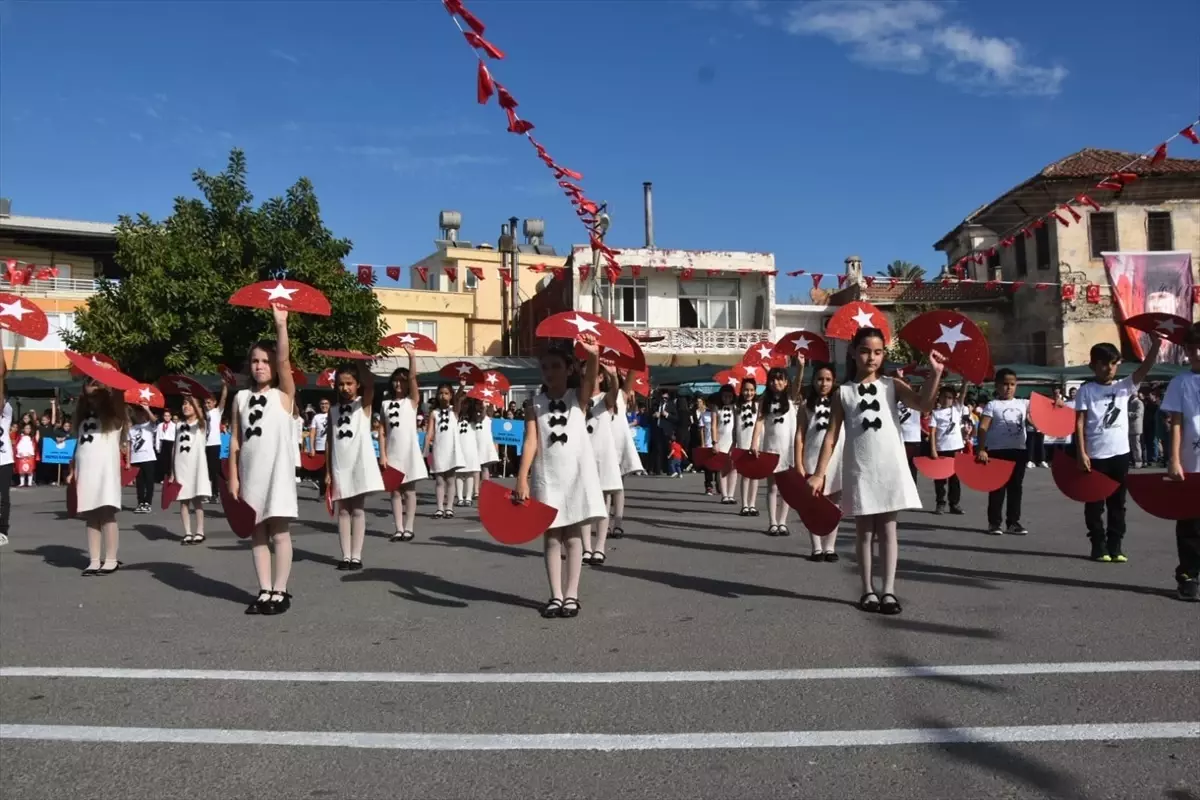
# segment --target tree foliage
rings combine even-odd
[[[924,277],[926,273],[925,269],[918,265],[903,261],[897,260],[887,265],[885,272],[886,276],[908,281]]]
[[[171,373],[213,374],[222,363],[239,370],[252,343],[273,333],[270,315],[266,311],[230,306],[227,299],[240,287],[263,280],[286,278],[310,284],[330,298],[332,317],[292,314],[288,322],[294,363],[304,369],[316,369],[324,363],[310,352],[315,348],[347,348],[376,353],[384,329],[377,297],[343,268],[342,260],[351,251],[351,241],[337,238],[323,225],[311,181],[302,177],[281,197],[271,198],[255,209],[247,183],[244,152],[234,149],[224,171],[213,176],[199,169],[192,176],[203,198],[176,198],[172,215],[158,223],[145,214],[118,220],[116,260],[125,277],[101,283],[100,291],[76,317],[77,332],[66,337],[69,346],[79,351],[104,353],[116,359],[128,373],[146,382]]]

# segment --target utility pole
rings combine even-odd
[[[501,310],[502,338],[502,355],[507,356],[513,355],[516,349],[515,308],[510,308],[509,294],[502,277],[498,288]],[[505,269],[512,269],[513,261],[512,254],[516,251],[515,236],[515,229],[510,227],[510,223],[501,225],[501,232],[497,245],[497,249],[501,255],[501,272]],[[510,272],[514,285],[517,278],[515,271]]]
[[[520,347],[518,323],[519,301],[519,281],[520,277],[519,250],[516,239],[518,218],[514,216],[509,218],[509,228],[511,245],[509,252],[511,281],[509,285],[509,296],[508,301],[510,309],[509,317],[510,321],[510,356],[519,356]],[[501,286],[502,296],[505,288]]]

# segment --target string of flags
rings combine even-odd
[[[33,281],[53,280],[59,276],[58,266],[48,265],[41,265],[24,262],[14,259],[5,259],[5,278],[11,286],[27,286]]]

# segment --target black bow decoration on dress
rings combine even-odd
[[[774,424],[783,424],[786,420],[786,416],[782,416],[780,417],[776,417],[772,420]]]
[[[255,436],[262,436],[262,427],[255,427],[247,430],[243,438],[247,441]]]
[[[587,425],[587,430],[588,434],[592,434],[594,431],[594,427],[593,425],[590,421]]]
[[[865,400],[861,400],[858,406],[859,411],[865,411],[869,410],[880,411],[880,405],[878,400],[873,400],[869,402]]]
[[[872,429],[879,431],[882,425],[881,419],[877,418],[873,420],[862,419],[862,424],[864,431]]]
[[[568,418],[565,416],[551,416],[547,418],[549,427],[566,426],[568,422]]]
[[[351,413],[353,409],[353,404],[344,404],[340,406],[339,412],[344,415]]]
[[[254,425],[263,416],[263,411],[255,409],[251,411],[249,415],[249,421],[250,425]]]
[[[857,387],[859,396],[866,395],[871,395],[873,396],[877,394],[877,388],[874,384],[868,385],[861,384]]]
[[[94,437],[89,434],[80,437],[80,443],[83,444],[90,443],[94,441]],[[3,451],[3,446],[4,445],[0,444],[0,451]]]
[[[548,438],[548,442],[552,445],[556,443],[561,443],[565,444],[568,440],[568,436],[564,433],[565,434],[556,434],[552,433]]]
[[[252,396],[248,403],[248,407],[253,408],[256,406],[261,406],[265,408],[267,404],[267,398],[265,394],[264,395]]]
[[[353,430],[345,430],[337,433],[337,439],[349,438],[353,438],[354,434]]]
[[[557,400],[551,400],[549,403],[549,412],[554,413],[567,413],[567,406],[565,401]]]

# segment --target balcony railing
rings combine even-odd
[[[766,330],[750,329],[688,329],[684,328],[650,329],[640,329],[626,328],[625,330],[637,339],[645,352],[650,353],[677,352],[684,353],[740,354],[753,345],[770,338],[770,332]],[[648,341],[642,341],[643,335]]]
[[[97,293],[99,286],[99,281],[92,279],[70,278],[56,278],[44,280],[33,280],[28,284],[17,287],[13,287],[5,277],[0,276],[0,290],[28,295],[41,296],[78,296],[87,297]]]

